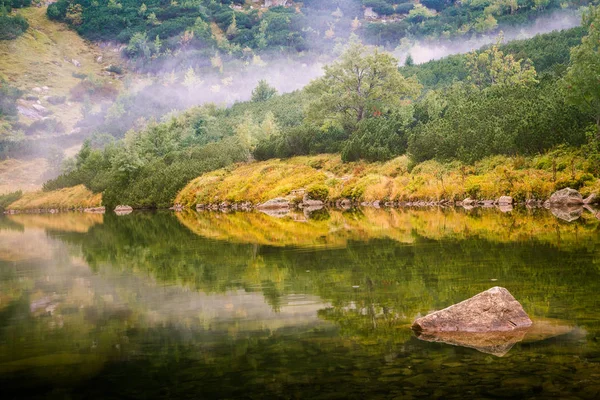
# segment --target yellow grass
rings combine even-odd
[[[446,164],[430,161],[419,164],[409,172],[409,159],[403,156],[384,163],[369,163],[363,162],[343,163],[338,155],[324,155],[242,164],[234,168],[223,169],[203,175],[192,181],[177,195],[176,202],[192,207],[199,203],[237,202],[248,201],[258,204],[274,197],[289,195],[293,190],[306,188],[313,184],[323,184],[329,188],[329,199],[350,198],[356,201],[409,201],[461,200],[469,196],[481,199],[496,199],[503,195],[510,195],[520,201],[533,198],[546,200],[562,182],[581,179],[585,174],[585,158],[575,151],[560,149],[555,152],[527,159],[496,156],[481,161],[472,166],[466,166],[458,163]],[[591,178],[580,189],[583,195],[599,192],[600,186],[598,179],[587,174]],[[556,160],[557,170],[554,180],[552,160]]]
[[[24,194],[22,198],[7,207],[8,210],[21,210],[44,209],[56,209],[65,210],[89,207],[100,207],[102,200],[102,195],[93,193],[82,185],[71,187],[48,192],[34,192]]]

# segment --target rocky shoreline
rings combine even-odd
[[[477,208],[495,208],[504,213],[512,211],[515,207],[538,208],[548,209],[558,218],[568,221],[572,221],[578,218],[585,208],[591,212],[600,220],[600,211],[593,209],[592,205],[598,203],[600,199],[593,194],[584,199],[578,191],[568,188],[555,192],[548,200],[533,199],[517,202],[510,196],[502,196],[496,200],[486,199],[475,199],[427,201],[423,200],[409,201],[390,201],[378,200],[370,202],[360,201],[353,201],[347,198],[338,199],[334,201],[325,201],[311,198],[302,190],[296,190],[286,197],[278,197],[262,203],[242,202],[218,202],[207,204],[196,204],[195,211],[238,211],[247,212],[257,210],[272,215],[282,216],[291,211],[298,210],[308,213],[325,208],[333,208],[345,210],[362,207],[385,208],[425,208],[434,207],[443,208],[460,207],[466,210]],[[5,210],[3,214],[53,214],[65,212],[98,213],[105,214],[107,207],[94,207],[92,208],[62,208]],[[135,209],[127,205],[119,205],[113,210],[116,215],[128,215]],[[188,208],[180,204],[176,204],[168,209],[180,213]]]
[[[545,200],[537,199],[529,199],[525,201],[517,202],[510,196],[502,196],[497,199],[475,199],[467,198],[463,200],[447,200],[427,201],[423,200],[409,201],[392,201],[378,200],[370,202],[360,201],[353,201],[347,197],[333,201],[326,201],[310,198],[303,191],[294,191],[289,196],[274,198],[263,203],[241,202],[229,202],[225,201],[207,204],[196,204],[196,210],[230,210],[237,211],[266,210],[299,209],[331,207],[345,209],[360,207],[389,208],[422,207],[461,207],[468,209],[479,207],[489,208],[497,207],[502,211],[509,211],[515,206],[535,207],[548,209],[558,207],[585,205],[589,205],[597,203],[599,199],[593,194],[584,199],[575,189],[565,188],[554,193],[550,198]],[[186,207],[180,204],[176,204],[169,209],[176,211],[183,211]]]

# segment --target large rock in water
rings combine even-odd
[[[558,191],[552,194],[549,200],[551,205],[580,205],[584,203],[582,196],[578,191],[570,188],[566,188]]]
[[[532,321],[523,309],[521,305],[510,293],[507,289],[500,287],[495,287],[478,294],[471,298],[442,310],[437,311],[418,319],[413,323],[412,328],[418,332],[503,332],[526,328],[532,326]]]

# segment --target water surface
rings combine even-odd
[[[600,222],[587,210],[576,221],[564,222],[545,210],[515,210],[507,214],[492,210],[368,210],[343,212],[322,210],[309,216],[299,214],[280,219],[260,213],[133,213],[127,216],[76,214],[44,215],[13,215],[0,218],[0,385],[4,398],[109,399],[191,398],[195,399],[272,398],[342,399],[479,398],[572,398],[591,399],[600,397]],[[409,328],[414,318],[462,300],[498,284],[509,289],[535,321],[541,321],[542,332],[521,338],[501,356],[471,348],[419,340]]]

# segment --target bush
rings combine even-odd
[[[123,68],[117,65],[115,65],[111,64],[108,68],[105,69],[109,72],[111,72],[120,75],[124,74],[123,73]]]
[[[69,2],[66,0],[60,0],[56,2],[49,5],[46,12],[47,16],[50,20],[64,21],[69,6]]]
[[[403,4],[398,4],[395,10],[396,13],[401,14],[408,14],[414,7],[414,3],[401,3]]]
[[[15,87],[11,86],[7,82],[0,78],[0,117],[5,116],[17,116],[16,100],[22,96],[23,92]]]
[[[117,97],[118,91],[109,81],[105,81],[93,79],[85,79],[70,90],[71,98],[75,101],[83,101],[86,97],[93,98],[111,99]]]
[[[0,195],[0,213],[4,211],[8,206],[18,200],[22,197],[22,192],[21,190],[9,193],[2,195]]]
[[[341,154],[342,160],[346,162],[364,159],[368,161],[385,161],[390,159],[405,152],[407,147],[407,140],[402,125],[401,121],[391,116],[369,118],[360,122],[357,131],[353,133],[350,139],[344,146]]]
[[[329,190],[326,186],[322,185],[313,185],[308,188],[306,192],[309,198],[315,200],[319,200],[324,202],[328,200],[329,194]]]
[[[37,132],[48,133],[61,133],[65,131],[65,128],[62,122],[57,120],[53,118],[48,118],[46,119],[38,120],[31,123],[26,129],[26,134],[32,134]]]
[[[0,14],[0,40],[11,40],[15,39],[24,33],[28,29],[29,25],[26,19],[19,15],[13,16],[4,15],[4,16]]]

